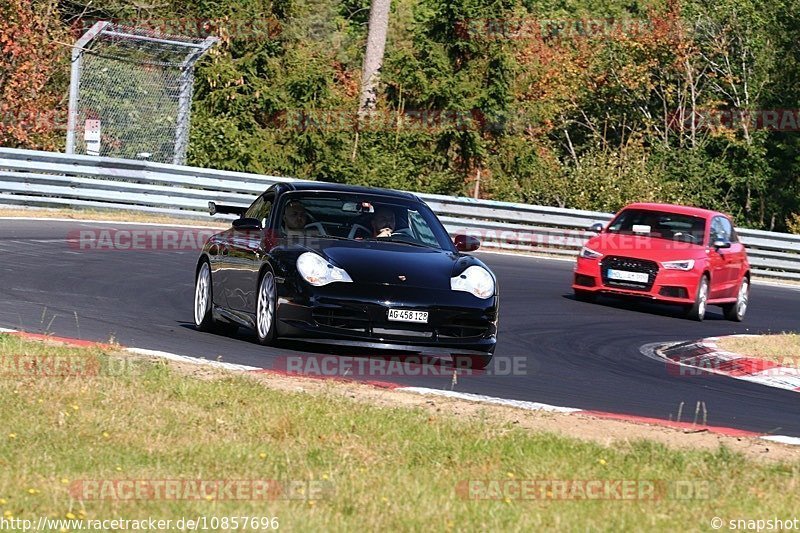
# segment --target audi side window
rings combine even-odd
[[[720,217],[715,217],[712,221],[710,234],[709,239],[709,245],[713,245],[713,243],[719,235],[727,238],[727,234],[723,225]]]
[[[708,241],[708,245],[711,246],[716,239],[717,234],[718,230],[718,220],[715,216],[711,221],[709,234]]]
[[[726,239],[730,241],[731,230],[732,230],[730,223],[727,219],[723,217],[719,217],[719,224],[721,232]]]
[[[731,242],[738,242],[735,240],[735,234],[730,220],[726,218],[721,218],[721,224],[725,232],[726,238]]]

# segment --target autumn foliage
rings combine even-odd
[[[3,0],[0,4],[0,146],[51,149],[64,141],[66,119],[65,82],[67,77],[69,48],[66,44],[70,41],[65,28],[59,19],[55,1],[49,0],[41,2],[28,0]]]

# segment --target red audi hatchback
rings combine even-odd
[[[589,229],[598,234],[588,240],[579,253],[574,274],[573,289],[577,300],[592,301],[599,294],[642,297],[684,306],[688,319],[703,320],[708,305],[721,305],[727,320],[742,321],[749,305],[750,269],[745,247],[738,238],[730,218],[723,213],[697,208],[664,204],[636,203],[623,208],[604,229],[598,222]]]

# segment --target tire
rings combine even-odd
[[[200,331],[221,333],[227,335],[233,335],[238,331],[239,325],[232,323],[220,323],[213,318],[212,307],[213,302],[212,281],[209,262],[203,261],[197,274],[195,287],[194,308],[194,319],[196,328]]]
[[[467,369],[480,370],[485,368],[491,363],[493,356],[492,353],[477,355],[472,355],[452,354],[453,366],[458,369]]]
[[[258,289],[256,316],[256,330],[258,342],[263,345],[270,345],[274,344],[276,336],[276,325],[275,314],[277,297],[276,296],[276,287],[274,274],[270,270],[266,270],[260,279]]]
[[[576,289],[574,289],[574,296],[577,301],[583,302],[592,303],[596,301],[596,295],[594,292]]]
[[[689,307],[686,312],[686,318],[697,321],[703,321],[706,313],[709,288],[709,277],[705,273],[702,277],[697,289],[694,304]]]
[[[212,303],[213,299],[212,290],[212,282],[209,262],[203,261],[197,273],[195,286],[194,307],[194,320],[196,328],[201,331],[212,331],[214,324],[214,320],[212,314]]]
[[[746,313],[749,302],[749,290],[750,286],[748,277],[744,277],[741,282],[737,296],[737,300],[735,303],[722,306],[724,315],[726,319],[731,321],[740,322],[743,320]]]

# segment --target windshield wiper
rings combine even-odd
[[[350,239],[346,237],[339,236],[333,235],[325,235],[323,236],[319,236],[316,238],[324,239],[345,240],[356,240],[354,239]]]
[[[373,238],[368,240],[375,242],[390,242],[394,244],[403,244],[417,247],[421,247],[433,249],[439,249],[432,246],[416,242],[411,241],[399,240],[395,240],[390,237],[388,238]]]

